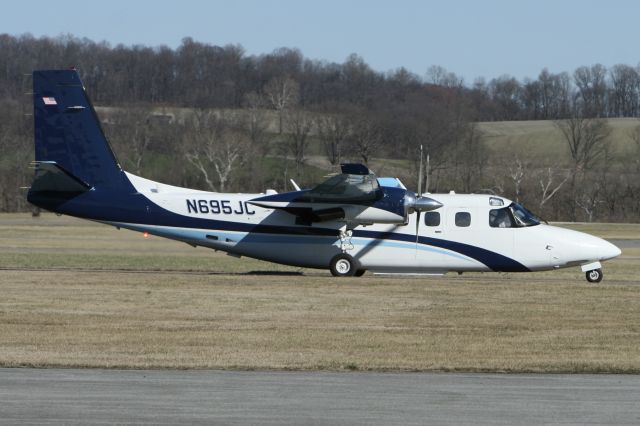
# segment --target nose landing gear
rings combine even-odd
[[[595,270],[587,271],[586,274],[586,278],[588,282],[593,283],[597,283],[601,282],[603,278],[603,274],[602,269],[593,269]]]

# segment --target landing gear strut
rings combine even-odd
[[[593,283],[598,283],[602,281],[603,277],[603,273],[601,269],[593,269],[595,270],[587,271],[586,274],[586,278],[588,282]]]
[[[355,249],[353,243],[352,245],[351,239],[353,234],[352,230],[347,228],[345,231],[340,230],[339,236],[341,243],[340,247],[343,253],[346,253],[346,251]]]

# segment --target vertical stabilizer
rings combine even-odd
[[[35,156],[36,164],[44,162],[53,163],[90,187],[99,188],[116,188],[122,184],[123,173],[103,132],[93,107],[86,93],[77,71],[73,70],[47,70],[33,72],[35,141]]]

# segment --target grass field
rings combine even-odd
[[[519,121],[485,122],[479,123],[479,128],[482,132],[489,147],[495,150],[533,154],[537,156],[545,155],[560,159],[569,159],[569,150],[562,134],[552,120],[537,120],[533,121]],[[614,151],[621,152],[626,146],[634,144],[628,136],[632,130],[640,124],[640,120],[633,118],[613,118],[606,121],[611,128],[610,138]]]
[[[378,277],[367,274],[363,278],[334,279],[325,271],[297,269],[248,259],[238,259],[208,250],[157,238],[65,217],[46,215],[37,219],[18,214],[0,216],[0,366],[161,368],[391,370],[488,371],[521,372],[599,372],[640,373],[640,249],[624,249],[620,258],[605,264],[605,280],[598,285],[588,284],[578,268],[538,274],[469,274],[439,278]],[[571,224],[567,226],[610,238],[640,239],[640,225]]]

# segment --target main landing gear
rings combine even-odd
[[[602,269],[593,269],[595,270],[587,271],[586,274],[586,278],[588,282],[593,283],[597,283],[601,282],[603,278],[603,274]]]
[[[350,255],[346,253],[340,253],[333,257],[330,262],[330,270],[333,276],[340,277],[353,276],[358,274],[358,262]]]
[[[342,252],[333,257],[330,262],[330,271],[333,276],[340,277],[354,276],[359,277],[363,275],[366,271],[366,270],[360,268],[360,263],[347,252],[349,250],[353,250],[354,246],[351,241],[353,232],[350,228],[344,231],[340,231],[339,236],[341,243],[341,248]]]

